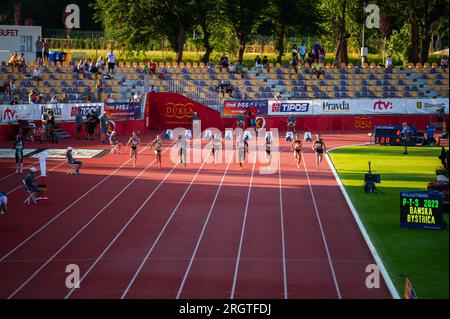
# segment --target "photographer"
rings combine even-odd
[[[402,144],[404,147],[404,153],[402,154],[408,154],[407,145],[409,144],[411,137],[411,129],[408,127],[406,122],[403,122],[402,125],[401,136]]]

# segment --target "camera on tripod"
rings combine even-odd
[[[364,184],[363,189],[364,187],[364,192],[369,193],[374,193],[377,191],[376,186],[375,184],[379,184],[381,182],[381,178],[380,174],[372,174],[371,169],[371,161],[368,161],[369,168],[368,173],[365,174],[364,179]]]

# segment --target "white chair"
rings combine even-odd
[[[71,163],[68,160],[68,164],[70,168],[66,174],[71,175],[75,175],[76,173],[76,165]]]
[[[25,180],[22,181],[22,182],[26,191],[27,192],[29,196],[27,198],[23,203],[30,204],[32,200],[36,205],[38,201],[38,199],[35,193],[31,191],[30,191],[25,182]]]

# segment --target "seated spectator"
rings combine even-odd
[[[385,63],[385,67],[387,68],[391,68],[393,67],[392,60],[392,59],[389,55],[386,59]]]
[[[84,62],[81,60],[80,60],[77,67],[79,73],[83,73],[85,71],[84,66]]]
[[[316,58],[315,57],[315,53],[314,55],[313,51],[310,51],[308,54],[308,56],[307,63],[311,66],[314,62]]]
[[[154,93],[158,91],[157,90],[155,86],[153,85],[152,84],[150,91],[150,92]]]
[[[8,62],[8,66],[17,67],[19,67],[20,59],[17,53],[14,53],[11,57]]]
[[[230,63],[229,67],[228,68],[228,72],[232,74],[236,73],[236,69],[233,63]]]
[[[62,103],[68,103],[68,99],[66,95],[67,94],[63,94],[60,101]]]
[[[257,55],[255,59],[255,68],[258,69],[259,69],[263,67],[262,61],[259,55]]]
[[[36,80],[39,86],[39,81],[42,81],[41,75],[38,67],[35,67],[33,71],[33,80]]]
[[[72,71],[74,73],[79,74],[80,72],[79,67],[78,69],[78,65],[74,65]]]
[[[19,104],[19,100],[18,96],[14,96],[14,98],[12,99],[10,104],[13,105],[17,105]]]
[[[111,94],[108,94],[106,100],[108,103],[112,103],[116,102],[115,100]]]
[[[321,66],[317,63],[314,65],[314,73],[316,74],[317,78],[318,80],[321,74],[322,75],[324,76],[324,73],[325,75],[324,71]]]
[[[445,56],[441,59],[440,64],[440,66],[446,71],[448,67],[448,58],[449,57]]]
[[[25,73],[26,71],[26,61],[24,55],[24,53],[21,53],[19,60],[19,72]]]
[[[88,68],[89,73],[93,74],[97,74],[99,71],[95,64],[94,64],[92,60],[89,65],[89,70]]]
[[[82,162],[78,160],[75,159],[73,155],[73,148],[69,146],[67,149],[66,156],[67,162],[71,165],[76,165],[75,172],[75,174],[79,175],[79,169],[81,168],[82,164]]]
[[[99,72],[103,72],[105,62],[104,64],[104,62],[103,58],[100,56],[97,60],[96,64],[95,65],[98,71]]]
[[[54,95],[53,95],[50,101],[50,103],[59,103],[59,102],[56,96]]]
[[[34,90],[30,90],[30,92],[28,96],[29,96],[29,104],[38,104],[37,98],[38,99],[36,91],[36,89],[32,89]]]
[[[142,72],[145,74],[149,74],[149,67],[147,63],[145,64],[144,65]]]
[[[229,61],[227,56],[225,55],[227,54],[223,54],[221,58],[220,59],[220,65],[225,68],[228,68],[229,64]]]
[[[84,101],[91,102],[92,100],[92,92],[90,87],[89,86],[85,86],[84,90],[83,91],[82,96]]]
[[[10,96],[16,94],[17,92],[17,88],[15,83],[15,79],[12,79],[9,83],[9,84],[6,88],[5,93],[6,93]]]
[[[39,199],[40,195],[44,189],[43,188],[41,185],[37,185],[35,181],[35,174],[37,171],[38,170],[34,167],[31,167],[29,172],[25,178],[24,180],[26,186],[29,191],[35,193]]]
[[[149,71],[151,74],[155,74],[157,70],[157,65],[152,59],[149,65]]]
[[[96,85],[96,100],[98,101],[102,101],[103,85],[103,83],[101,79],[98,79]]]
[[[266,68],[267,68],[269,64],[268,57],[266,56],[264,56],[262,62],[263,66]]]

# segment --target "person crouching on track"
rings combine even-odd
[[[323,156],[326,151],[326,147],[324,142],[320,134],[317,134],[316,136],[316,140],[313,142],[312,149],[315,154],[316,160],[316,166],[318,172],[319,170],[319,166],[323,159]]]
[[[186,166],[187,148],[187,143],[186,139],[183,135],[179,135],[178,140],[178,146],[180,149],[180,163],[183,164],[184,162],[184,166]]]
[[[6,213],[8,209],[7,208],[7,203],[8,199],[6,193],[2,192],[0,192],[0,214],[2,214]]]
[[[122,143],[120,143],[117,139],[116,132],[114,131],[112,131],[110,137],[110,144],[111,148],[117,149],[117,151],[119,154],[121,153]]]
[[[292,149],[294,153],[294,158],[296,162],[298,168],[300,168],[300,165],[302,157],[302,142],[298,133],[297,135],[296,133],[295,138],[292,144]]]
[[[39,185],[36,184],[35,179],[34,173],[38,172],[36,171],[38,170],[34,167],[31,167],[29,172],[25,178],[24,180],[27,188],[30,192],[36,193],[36,194],[38,198],[42,197],[40,195],[44,190],[44,188]]]
[[[161,154],[162,142],[161,138],[158,134],[155,139],[152,143],[150,147],[150,150],[155,146],[154,152],[158,163],[160,168],[162,167],[162,158]]]
[[[76,159],[73,156],[73,148],[68,146],[66,154],[66,158],[69,164],[72,165],[76,165],[76,167],[75,172],[78,176],[79,172],[80,167],[81,169],[82,163],[81,161],[74,160]]]
[[[126,146],[127,149],[128,145],[131,145],[130,152],[130,158],[133,158],[133,167],[136,167],[136,165],[138,153],[137,147],[141,144],[140,140],[135,131],[133,131],[132,136],[129,140]]]
[[[265,152],[266,158],[268,161],[268,166],[270,169],[271,164],[272,154],[271,155],[272,142],[270,136],[267,136],[265,142]]]
[[[23,171],[23,154],[24,144],[21,135],[17,135],[16,138],[13,148],[15,149],[16,170],[15,174],[19,173],[19,165],[20,167],[20,172],[22,175]]]

